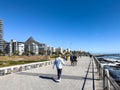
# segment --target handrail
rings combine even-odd
[[[103,75],[103,67],[102,67],[100,62],[97,58],[93,56],[97,69],[97,71],[99,74],[99,79],[102,79]]]
[[[103,82],[104,80],[103,85],[104,90],[106,90],[107,87],[107,90],[110,90],[112,88],[114,90],[120,90],[120,87],[111,76],[110,77],[109,70],[108,69],[104,69],[103,72],[104,75]]]
[[[97,70],[99,74],[100,79],[103,79],[103,90],[120,90],[120,87],[112,77],[110,76],[109,71],[109,70],[102,67],[101,68],[101,63],[99,61],[96,57],[94,57],[95,65],[96,63]]]

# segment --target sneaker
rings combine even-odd
[[[59,79],[55,80],[58,82],[61,82],[61,80]]]

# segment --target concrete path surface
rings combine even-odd
[[[88,76],[87,73],[88,67],[90,63],[90,58],[88,57],[80,57],[82,58],[78,58],[78,62],[77,66],[71,66],[70,61],[65,61],[66,65],[64,67],[63,65],[62,78],[60,83],[55,82],[56,77],[56,68],[53,69],[52,67],[54,66],[50,65],[38,68],[25,71],[17,73],[7,75],[3,76],[0,76],[0,90],[93,90],[93,88],[92,69],[91,64],[89,69]],[[99,80],[96,68],[94,69],[95,85],[95,90],[102,90],[102,82],[103,81]],[[87,79],[86,76],[86,74],[87,75]],[[85,80],[86,78],[86,82]],[[84,89],[83,87],[84,85]]]

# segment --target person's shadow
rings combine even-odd
[[[40,78],[45,79],[49,79],[55,81],[53,82],[58,82],[52,77],[44,76],[39,76]]]

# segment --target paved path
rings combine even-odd
[[[72,66],[70,65],[70,61],[66,61],[66,65],[64,66],[63,67],[62,79],[60,83],[55,82],[54,80],[56,77],[56,68],[54,69],[53,70],[52,65],[50,65],[43,67],[38,68],[30,70],[17,73],[11,74],[4,76],[0,76],[0,90],[82,90],[82,87],[83,89],[84,90],[93,90],[92,70],[92,66],[90,64],[90,67],[87,78],[86,79],[86,83],[85,80],[85,79],[88,68],[90,62],[90,58],[88,57],[80,57],[78,61],[78,65],[76,66]],[[94,69],[95,73],[94,72],[95,80],[95,90],[102,90],[102,84],[101,80],[98,80],[98,74],[96,72],[96,68]],[[85,85],[83,84],[85,83]],[[84,89],[83,87],[84,86]]]

